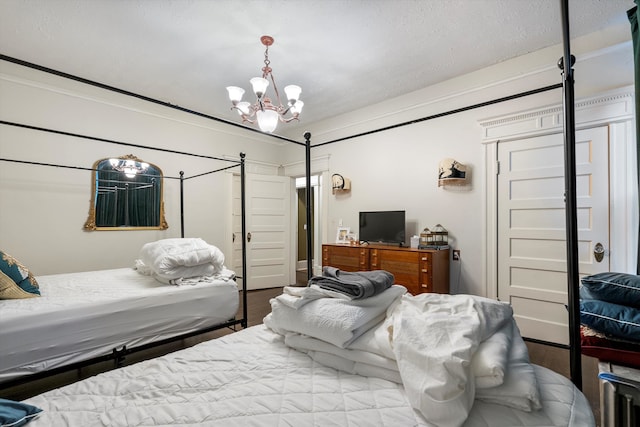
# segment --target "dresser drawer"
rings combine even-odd
[[[421,253],[419,259],[419,286],[420,292],[433,292],[433,266],[431,254],[427,253]]]
[[[331,266],[344,271],[360,271],[385,270],[393,274],[395,283],[406,287],[409,292],[415,295],[421,293],[430,292],[449,293],[449,250],[425,250],[401,247],[388,247],[380,245],[352,246],[333,244],[324,244],[322,251],[322,266]]]

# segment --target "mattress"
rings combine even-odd
[[[217,279],[192,285],[173,286],[161,283],[149,276],[143,276],[131,268],[116,269],[44,276],[37,277],[42,296],[38,298],[0,301],[0,382],[86,360],[109,353],[115,348],[121,349],[125,345],[130,348],[198,330],[224,322],[234,317],[239,306],[238,290],[235,281],[229,279],[231,274],[222,275]]]
[[[402,385],[381,379],[349,374],[320,365],[304,354],[285,345],[282,336],[274,333],[263,325],[259,325],[167,355],[108,372],[34,397],[25,401],[45,411],[30,426],[209,426],[427,426],[424,418],[410,407]],[[544,403],[542,410],[526,413],[501,405],[476,401],[466,422],[465,427],[561,426],[586,427],[595,425],[592,412],[586,399],[569,380],[543,367],[534,366]]]

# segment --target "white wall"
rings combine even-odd
[[[276,163],[280,146],[261,135],[140,100],[6,62],[0,60],[0,120],[135,144],[218,157],[228,156],[237,159],[241,151],[247,154],[248,169],[252,160]],[[17,258],[39,275],[131,266],[143,244],[156,239],[180,236],[179,180],[165,179],[164,201],[169,230],[109,231],[83,231],[91,197],[91,172],[86,171],[0,162],[0,247]],[[103,143],[90,140],[4,125],[0,125],[0,157],[5,158],[90,168],[97,159],[132,154],[160,167],[166,176],[178,177],[181,170],[187,177],[228,166],[223,162],[149,150]],[[230,186],[227,173],[217,173],[185,182],[185,237],[200,237],[224,249],[230,241],[230,227],[226,226],[230,215]]]
[[[455,293],[489,294],[490,285],[484,280],[485,258],[483,252],[486,239],[483,214],[486,193],[482,131],[479,122],[490,117],[562,103],[562,89],[550,91],[456,114],[318,147],[312,149],[312,158],[326,156],[330,158],[329,174],[338,173],[352,180],[351,193],[334,196],[329,193],[327,203],[328,216],[322,242],[333,242],[339,220],[357,231],[358,225],[358,211],[370,210],[403,209],[407,211],[408,233],[413,234],[426,227],[430,228],[439,223],[448,229],[452,246],[461,250],[461,262],[451,262],[451,290]],[[562,82],[557,62],[562,55],[562,46],[555,46],[394,99],[310,126],[312,145],[416,119]],[[627,25],[603,31],[572,41],[572,51],[578,61],[575,66],[576,94],[578,98],[633,84],[633,61],[629,30]],[[437,187],[438,161],[449,156],[472,167],[472,185],[465,190]],[[289,148],[289,161],[293,163],[300,160],[300,149]]]

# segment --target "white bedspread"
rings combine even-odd
[[[412,409],[402,386],[393,382],[350,374],[322,366],[305,355],[286,346],[283,337],[260,325],[162,357],[109,372],[40,395],[25,401],[44,409],[43,414],[28,427],[100,426],[125,427],[147,426],[270,427],[301,426],[352,426],[373,427],[406,426],[430,426],[422,416]],[[464,427],[551,426],[588,427],[596,425],[585,397],[567,379],[544,368],[535,366],[535,371],[542,393],[543,407],[540,411],[524,412],[503,406],[476,401],[465,423]]]
[[[131,268],[39,276],[37,278],[42,296],[38,298],[0,301],[0,380],[5,381],[20,376],[55,368],[110,353],[113,348],[132,347],[190,332],[227,321],[235,316],[239,302],[237,284],[232,280],[215,280],[182,287],[161,284],[151,277],[139,274]]]

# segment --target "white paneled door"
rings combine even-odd
[[[245,242],[247,246],[247,283],[248,289],[259,289],[290,285],[290,206],[291,178],[282,176],[253,174],[246,174],[246,231]]]
[[[524,337],[562,344],[569,342],[567,301],[566,247],[564,185],[564,139],[562,133],[498,143],[499,174],[498,179],[498,298],[512,304],[517,323]],[[576,137],[576,176],[579,270],[580,276],[609,270],[609,260],[608,133],[607,126],[578,131]],[[601,247],[604,252],[600,261],[596,260]]]

